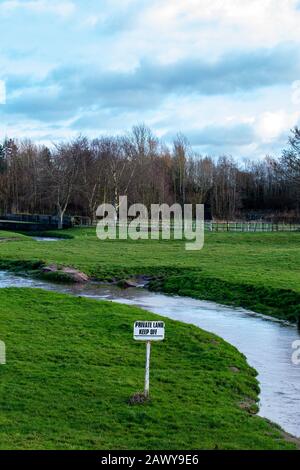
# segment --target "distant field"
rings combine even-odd
[[[300,233],[207,233],[204,249],[198,252],[185,251],[183,241],[99,241],[96,237],[94,229],[74,229],[61,232],[50,232],[75,237],[55,243],[39,243],[28,238],[19,241],[0,244],[0,267],[11,267],[15,261],[33,263],[37,261],[73,266],[98,279],[124,278],[138,274],[152,274],[159,278],[151,287],[170,292],[214,300],[224,303],[244,306],[260,312],[294,320],[300,316]]]
[[[5,341],[7,349],[7,365],[0,365],[0,449],[9,449],[216,449],[291,449],[294,445],[284,441],[279,430],[262,418],[251,414],[256,408],[258,389],[254,371],[247,364],[244,357],[233,347],[218,338],[195,327],[166,319],[166,341],[152,347],[151,392],[152,401],[148,404],[131,406],[127,403],[131,395],[143,389],[145,345],[136,343],[132,338],[133,321],[145,315],[140,309],[116,304],[72,297],[31,289],[0,289],[0,339]],[[147,312],[147,319],[160,318]]]

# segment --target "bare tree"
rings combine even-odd
[[[61,144],[56,146],[46,171],[47,178],[49,182],[49,196],[54,199],[58,218],[58,228],[63,229],[63,219],[71,199],[72,193],[74,190],[79,168],[78,165],[80,152],[82,151],[82,147],[84,143],[81,138],[80,138],[69,144]]]
[[[0,210],[2,214],[13,213],[32,213],[57,214],[59,228],[62,228],[65,214],[87,216],[93,221],[97,206],[103,202],[111,202],[119,210],[119,196],[127,195],[130,203],[141,202],[149,206],[153,203],[203,203],[210,206],[214,218],[227,220],[239,217],[265,217],[277,219],[283,216],[286,220],[299,217],[300,211],[300,129],[294,128],[288,146],[278,161],[268,156],[260,161],[252,161],[242,164],[227,156],[216,159],[195,154],[184,136],[179,134],[173,142],[173,147],[162,143],[146,125],[140,124],[125,135],[102,137],[92,140],[82,137],[49,148],[37,145],[30,141],[7,139],[0,146]]]
[[[185,204],[186,200],[186,194],[187,172],[187,167],[186,169],[187,159],[191,153],[191,149],[188,140],[182,134],[178,134],[173,143],[173,160],[174,162],[173,169],[174,191],[178,196],[180,204]]]
[[[187,163],[187,173],[189,193],[189,199],[192,199],[194,203],[198,203],[203,204],[208,202],[209,195],[213,188],[214,182],[215,166],[211,158],[207,157],[204,158],[198,155],[194,155],[190,157]]]

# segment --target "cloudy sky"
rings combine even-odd
[[[260,158],[267,153],[278,154],[287,141],[289,129],[300,122],[300,0],[0,0],[0,78],[6,82],[6,104],[0,104],[0,136],[30,137],[40,142],[51,142],[83,134],[93,137],[102,134],[112,134],[125,131],[134,124],[143,122],[153,128],[158,135],[168,141],[179,131],[185,133],[194,147],[202,153],[213,155],[230,154],[237,158]]]

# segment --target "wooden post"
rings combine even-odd
[[[146,357],[145,376],[145,386],[144,393],[145,397],[149,397],[150,381],[150,361],[151,345],[151,341],[147,341],[146,346]]]

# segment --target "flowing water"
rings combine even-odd
[[[218,335],[238,348],[247,357],[248,363],[258,371],[261,390],[260,399],[260,415],[266,417],[280,425],[286,431],[300,438],[300,366],[292,364],[293,342],[300,339],[300,334],[297,327],[265,316],[241,309],[223,306],[212,302],[197,300],[185,297],[171,296],[150,292],[145,289],[139,288],[120,289],[114,286],[105,286],[92,283],[85,285],[74,285],[70,286],[54,284],[32,279],[17,277],[6,272],[0,271],[0,287],[35,287],[98,299],[104,299],[126,304],[138,306],[166,317],[193,324]]]
[[[32,236],[34,237],[29,237],[32,239],[39,242],[55,242],[63,240],[62,238],[50,237],[36,236]]]

